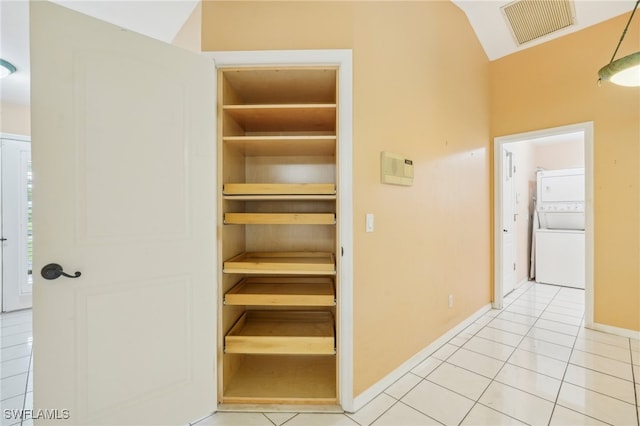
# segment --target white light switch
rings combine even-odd
[[[366,216],[366,232],[373,232],[374,230],[374,215],[371,213],[367,213]]]

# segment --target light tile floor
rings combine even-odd
[[[529,283],[517,289],[505,299],[505,309],[488,312],[440,348],[357,412],[344,414],[219,412],[194,424],[198,426],[228,425],[255,426],[280,426],[371,425],[382,426],[457,425],[633,425],[640,426],[640,341],[599,332],[583,328],[584,294],[581,290]],[[1,409],[32,408],[31,311],[0,315],[1,337]],[[17,424],[6,420],[3,415],[1,426]]]
[[[18,410],[29,409],[33,407],[32,388],[32,315],[31,310],[25,310],[0,315],[0,404],[1,426],[22,424],[6,417],[5,410]],[[24,426],[33,424],[31,420],[24,422]]]

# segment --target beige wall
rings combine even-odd
[[[640,330],[640,143],[640,88],[624,88],[604,82],[601,87],[597,86],[597,70],[608,62],[629,16],[626,14],[575,33],[491,62],[491,113],[492,133],[494,137],[588,121],[594,121],[594,144],[595,296],[594,316],[597,323],[633,330]],[[620,49],[618,57],[640,50],[640,21],[636,19],[632,24]]]
[[[568,141],[564,142],[551,144],[541,144],[535,146],[535,166],[550,170],[568,168],[573,168],[584,167],[585,163],[584,141]]]
[[[199,2],[192,13],[183,26],[173,39],[172,44],[182,48],[196,52],[201,52],[202,13],[202,4]]]
[[[29,106],[18,105],[14,104],[2,103],[0,106],[0,132],[5,133],[27,136],[31,136],[30,114],[30,110]]]
[[[214,2],[203,3],[203,50],[312,49],[353,48],[354,71],[353,144],[354,223],[354,394],[358,395],[458,323],[491,301],[491,253],[489,167],[489,63],[463,12],[449,2]],[[383,150],[399,153],[413,160],[415,165],[415,181],[412,187],[381,185],[379,179],[379,154]],[[375,213],[375,233],[364,233],[365,213]],[[455,296],[454,308],[449,309],[446,303],[449,293]]]

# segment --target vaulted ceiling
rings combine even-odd
[[[516,3],[512,0],[508,1],[492,0],[450,0],[464,11],[490,61],[552,40],[631,11],[636,0],[574,0],[570,1],[574,14],[574,24],[550,34],[520,45],[516,41],[504,16],[502,9],[505,5]],[[528,2],[537,4],[558,2],[559,0],[536,0]],[[535,16],[527,16],[533,20]],[[616,46],[612,44],[612,50]]]
[[[574,0],[572,9],[575,14],[573,25],[522,45],[517,44],[510,30],[501,8],[512,1],[488,0],[450,0],[464,11],[490,61],[573,32],[632,10],[635,0]],[[170,42],[190,15],[199,0],[124,0],[120,1],[82,0],[51,0],[83,13],[166,42]],[[29,49],[28,0],[0,0],[0,57],[13,63],[19,70],[10,77],[0,80],[0,101],[22,105],[29,105]],[[425,1],[448,1],[446,0],[421,0]]]

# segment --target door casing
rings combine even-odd
[[[338,236],[342,250],[339,273],[340,291],[337,308],[340,316],[339,327],[337,331],[340,351],[338,365],[339,387],[338,391],[340,404],[345,411],[354,411],[353,384],[353,229],[352,176],[352,51],[348,49],[324,50],[245,51],[202,52],[214,61],[216,68],[235,67],[286,66],[312,66],[317,65],[338,66],[339,87],[338,106],[339,115],[338,138],[338,210],[340,221]]]
[[[3,199],[2,204],[2,219],[0,223],[2,226],[2,237],[6,238],[8,233],[10,235],[7,242],[3,241],[0,251],[1,255],[0,260],[0,307],[2,312],[31,308],[31,293],[27,293],[20,295],[19,289],[13,289],[10,292],[6,285],[14,285],[21,286],[20,279],[18,275],[25,265],[21,265],[20,256],[20,252],[24,253],[24,248],[25,240],[21,241],[15,240],[24,236],[14,235],[15,220],[12,220],[13,223],[6,223],[7,213],[10,213],[10,217],[14,217],[16,212],[9,212],[6,201],[6,197],[10,196],[13,200],[17,194],[13,194],[7,190],[7,184],[12,185],[16,182],[3,182],[7,176],[3,175],[0,193]],[[3,142],[13,142],[20,144],[30,144],[30,138],[26,136],[2,133],[0,133],[0,139]],[[0,157],[0,173],[4,173],[7,171],[2,169],[1,155]],[[18,253],[8,253],[8,250],[17,250]],[[17,293],[14,298],[13,290]],[[13,205],[11,209],[17,208]],[[12,265],[7,265],[8,261]],[[8,293],[12,293],[9,298]]]
[[[504,136],[494,138],[494,210],[494,299],[492,305],[494,309],[502,309],[504,304],[502,274],[503,260],[503,248],[501,242],[502,223],[503,187],[501,174],[504,166],[502,153],[504,144],[514,142],[578,132],[584,132],[585,162],[585,261],[586,265],[585,278],[585,327],[593,329],[594,321],[594,202],[594,185],[593,181],[594,159],[593,151],[594,141],[594,135],[593,122],[584,122],[575,124]]]

